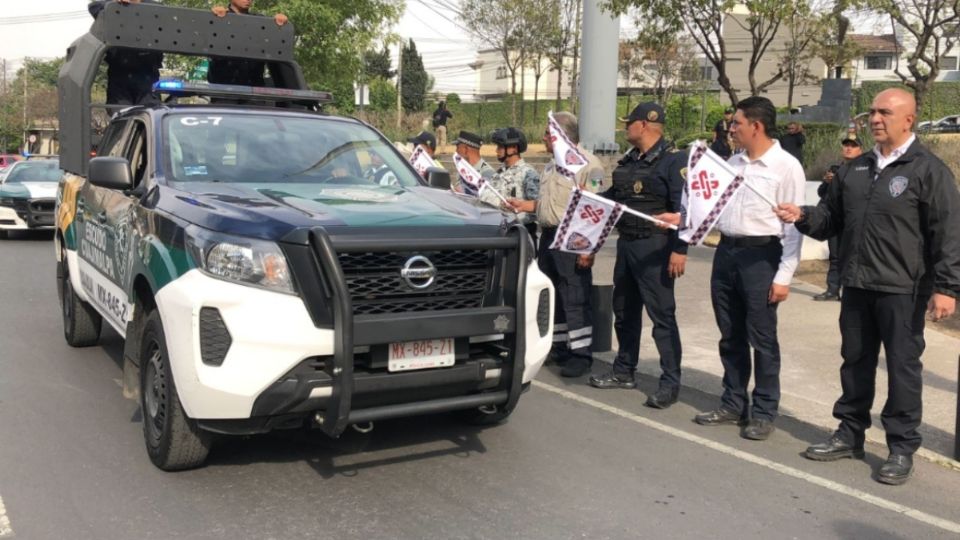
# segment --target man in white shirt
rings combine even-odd
[[[802,238],[798,231],[782,224],[773,207],[779,203],[804,204],[805,179],[801,164],[771,137],[775,129],[776,112],[772,103],[764,97],[750,97],[738,103],[730,128],[732,140],[745,151],[732,156],[728,163],[745,177],[744,183],[728,203],[717,224],[722,236],[715,254],[711,280],[712,302],[721,336],[719,352],[724,368],[723,391],[719,408],[696,416],[695,421],[701,425],[746,424],[741,436],[754,440],[766,440],[773,431],[780,398],[780,353],[777,335],[777,305],[788,297],[791,280],[799,261]],[[746,392],[752,371],[756,380],[751,397]]]

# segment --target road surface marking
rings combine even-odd
[[[5,507],[3,501],[2,497],[0,497],[0,538],[7,538],[13,536],[13,530],[11,527],[9,519],[7,516]]]
[[[960,533],[960,523],[955,522],[932,515],[839,483],[800,470],[687,432],[644,417],[534,379],[533,385],[538,388],[632,421],[662,432],[772,470],[865,502],[886,510],[892,511],[926,524],[954,533]]]

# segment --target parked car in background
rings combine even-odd
[[[58,183],[63,176],[58,160],[52,159],[18,161],[7,168],[0,182],[0,238],[5,238],[9,230],[53,229],[55,201]]]
[[[917,126],[918,131],[925,133],[960,133],[960,114],[947,116],[935,121],[922,122]]]

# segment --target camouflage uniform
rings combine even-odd
[[[514,198],[528,200],[537,200],[539,193],[539,186],[540,180],[539,175],[533,167],[527,164],[522,158],[511,167],[502,166],[490,181],[490,186],[495,189],[505,198]],[[480,197],[483,202],[499,208],[502,203],[498,197],[491,192],[485,190]]]

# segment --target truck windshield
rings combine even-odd
[[[260,114],[218,113],[188,113],[167,115],[163,121],[163,159],[167,179],[178,182],[273,183],[330,183],[355,185],[412,186],[419,185],[418,178],[397,152],[374,131],[366,126],[324,119]]]

